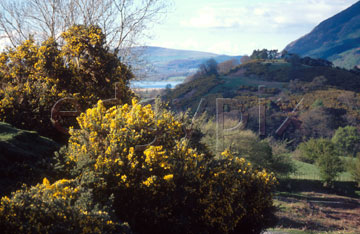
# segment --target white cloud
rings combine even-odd
[[[267,10],[263,8],[255,8],[253,11],[255,15],[260,16],[264,16],[267,12]]]
[[[245,3],[239,0],[237,4],[233,2],[229,5],[225,0],[221,5],[212,5],[210,4],[198,10],[198,14],[190,19],[181,21],[181,25],[185,27],[202,28],[240,28],[248,32],[256,31],[261,32],[277,29],[285,29],[299,25],[311,25],[312,27],[327,18],[348,7],[352,3],[357,2],[354,0],[330,0],[300,0],[296,1],[286,0],[274,0],[276,1],[257,3]]]
[[[225,54],[231,54],[235,52],[233,51],[238,51],[239,49],[237,44],[232,43],[229,41],[224,41],[213,44],[208,49],[208,50],[220,54],[224,53]]]
[[[158,33],[158,39],[151,43],[154,45],[180,49],[197,50],[232,55],[251,54],[254,49],[283,49],[286,45],[311,31],[317,24],[326,19],[345,9],[358,0],[241,0],[177,0],[179,11],[170,18],[169,24]]]

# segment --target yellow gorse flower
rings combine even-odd
[[[167,174],[169,175],[166,175],[162,178],[165,180],[172,180],[173,178],[173,174]]]

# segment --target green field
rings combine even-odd
[[[294,164],[296,165],[297,171],[296,173],[290,175],[289,177],[295,179],[301,179],[316,180],[320,180],[320,174],[319,170],[315,165],[303,162],[293,159]],[[336,181],[353,181],[351,174],[347,171],[340,173],[339,175],[336,179]],[[348,160],[346,159],[342,158],[344,159],[342,160]]]

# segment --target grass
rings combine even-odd
[[[222,77],[219,78],[224,81],[224,84],[222,84],[223,87],[233,89],[240,86],[240,85],[257,87],[260,85],[264,85],[268,88],[276,88],[280,89],[284,86],[285,82],[271,82],[262,80],[254,77],[242,76],[231,76],[233,77],[228,76]]]
[[[294,162],[296,169],[297,167],[297,172],[293,174],[290,175],[290,178],[297,179],[319,180],[321,180],[319,170],[316,165],[311,164],[303,162],[293,159],[293,164]],[[343,171],[345,172],[340,173],[338,177],[337,176],[336,181],[353,181],[353,179],[348,171]]]
[[[60,145],[49,139],[41,136],[35,132],[22,130],[16,128],[4,122],[0,122],[0,196],[9,195],[10,192],[20,188],[23,183],[25,183],[29,185],[38,183],[43,175],[47,173],[50,167],[50,163],[53,152],[59,149]]]
[[[296,174],[291,175],[285,179],[279,179],[280,183],[275,194],[274,204],[277,208],[276,215],[278,218],[278,224],[272,229],[268,230],[269,234],[283,234],[287,233],[292,234],[322,233],[333,234],[351,234],[360,233],[360,188],[358,188],[348,172],[343,172],[334,183],[333,187],[328,188],[324,188],[317,167],[314,165],[293,159],[294,164],[298,170]],[[343,156],[343,160],[352,160]]]
[[[360,233],[360,189],[352,179],[348,172],[343,172],[334,183],[333,187],[328,188],[324,188],[320,178],[319,171],[316,166],[293,159],[294,164],[298,170],[296,174],[293,174],[286,178],[279,179],[279,185],[275,193],[274,204],[277,208],[276,215],[278,218],[278,224],[273,228],[267,230],[269,234],[310,234],[314,233],[333,234],[351,234]],[[353,160],[343,156],[342,160],[347,161]]]

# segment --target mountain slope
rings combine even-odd
[[[217,56],[216,54],[212,53],[196,51],[184,50],[171,49],[159,47],[146,46],[148,47],[140,47],[139,49],[144,53],[144,57],[146,57],[147,58],[149,62],[156,63],[166,63],[170,61],[176,60],[191,59],[197,59],[213,57]]]
[[[151,68],[151,72],[148,73],[146,79],[156,80],[160,80],[167,79],[170,77],[182,76],[186,77],[192,74],[196,71],[200,64],[211,58],[215,59],[219,63],[228,60],[233,59],[240,60],[241,56],[236,56],[220,55],[212,53],[198,51],[184,50],[170,49],[166,48],[156,47],[146,46],[148,47],[139,47],[133,48],[140,53],[142,59],[152,66]]]
[[[356,65],[360,65],[360,1],[345,10],[322,22],[308,34],[293,42],[286,46],[285,50],[289,52],[298,54],[302,56],[307,56],[326,59],[332,61],[334,65],[348,68],[352,68]]]

